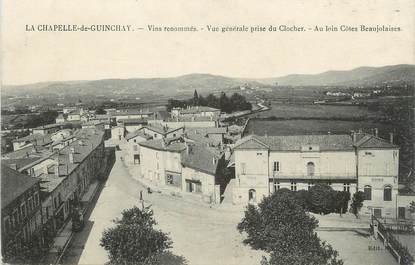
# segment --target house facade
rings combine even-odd
[[[208,150],[206,146],[186,142],[184,138],[180,138],[157,140],[152,140],[140,143],[141,171],[142,177],[148,181],[154,186],[174,192],[179,193],[183,196],[192,196],[205,202],[210,203],[220,203],[220,177],[218,168],[222,161],[223,155],[212,150]]]
[[[30,177],[10,168],[6,165],[2,163],[1,170],[1,200],[2,208],[1,212],[2,228],[1,244],[2,256],[5,257],[10,251],[16,253],[25,245],[36,240],[38,244],[43,245],[42,228],[42,215],[40,197],[40,180]]]
[[[309,188],[317,183],[325,183],[331,186],[334,190],[347,191],[352,194],[359,190],[365,192],[366,199],[361,213],[376,215],[382,217],[395,217],[398,183],[399,147],[385,140],[372,135],[356,134],[352,135],[313,135],[291,136],[248,136],[237,142],[234,148],[235,170],[236,185],[233,192],[233,201],[237,204],[251,202],[258,202],[264,197],[281,188],[287,188],[293,191]]]

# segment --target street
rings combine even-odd
[[[122,152],[118,151],[114,166],[90,216],[82,232],[76,234],[63,260],[63,264],[103,264],[108,261],[107,253],[99,244],[102,233],[105,229],[113,225],[112,220],[121,216],[122,210],[139,204],[140,190],[142,190],[146,206],[151,205],[159,228],[165,232],[169,233],[173,243],[172,254],[184,257],[190,265],[221,264],[225,265],[240,264],[245,265],[259,264],[262,256],[266,253],[253,250],[242,244],[243,238],[236,229],[237,223],[241,220],[243,213],[223,204],[216,208],[210,208],[209,205],[155,192],[148,194],[143,186],[133,178],[120,157]],[[397,264],[390,253],[385,250],[374,252],[368,251],[368,246],[381,245],[378,241],[360,236],[351,231],[337,232],[318,231],[319,235],[323,240],[327,240],[339,253],[345,264],[357,264],[365,257],[367,264]],[[320,224],[324,226],[331,226],[340,225],[341,227],[356,226],[355,219],[342,218],[331,216],[315,216],[320,220]],[[353,244],[345,244],[345,242],[353,242]],[[364,223],[358,226],[365,227]]]
[[[112,220],[121,216],[122,210],[139,204],[140,190],[142,190],[146,206],[151,204],[159,228],[170,234],[173,244],[172,252],[177,255],[181,255],[192,265],[219,264],[229,265],[234,264],[259,264],[263,253],[253,250],[242,244],[243,236],[238,233],[236,226],[242,216],[242,212],[229,211],[213,208],[203,204],[190,202],[183,199],[157,193],[147,194],[139,183],[132,178],[120,158],[121,152],[117,152],[117,158],[109,177],[82,232],[76,234],[64,258],[63,264],[103,264],[108,261],[107,253],[99,244],[103,229],[113,226]]]

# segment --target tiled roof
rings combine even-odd
[[[398,146],[391,143],[381,138],[369,134],[365,134],[362,138],[361,136],[360,139],[356,142],[355,146],[361,149],[368,148],[379,148],[383,149],[388,148],[398,148]]]
[[[49,152],[48,150],[38,146],[34,147],[36,146],[31,145],[15,151],[4,154],[1,155],[3,156],[1,157],[10,159],[25,158],[31,156],[36,156],[38,157],[43,156],[43,153],[47,153]]]
[[[13,142],[33,142],[37,144],[38,145],[44,145],[52,142],[50,134],[45,135],[38,133],[29,135],[23,137],[13,140]]]
[[[193,107],[186,109],[179,110],[181,114],[190,114],[204,112],[206,112],[221,111],[218,109],[205,106],[195,106],[197,107]]]
[[[397,148],[397,146],[393,145],[382,139],[371,135],[365,135],[360,137],[354,145],[352,135],[307,135],[285,136],[262,136],[250,135],[239,140],[235,145],[235,149],[245,149],[268,148],[274,151],[300,151],[302,146],[313,145],[317,145],[321,151],[340,151],[345,150],[347,151],[354,150],[354,147],[361,148]]]
[[[188,152],[183,153],[182,163],[185,167],[189,167],[193,169],[202,171],[202,172],[210,174],[215,175],[217,168],[220,157],[221,159],[221,154],[214,149],[202,146],[197,144],[195,145],[188,145]]]
[[[61,182],[65,180],[65,179],[66,178],[57,176],[55,173],[50,173],[52,174],[42,174],[37,177],[42,181],[40,181],[40,185],[42,189],[42,191],[47,192],[51,192],[58,187]]]
[[[12,167],[13,164],[16,165],[17,170],[33,163],[34,162],[39,160],[43,158],[39,157],[29,157],[27,158],[7,159],[3,159],[2,162],[6,165],[10,167]]]
[[[10,168],[2,162],[1,169],[1,201],[2,209],[5,207],[34,185],[40,181],[35,178],[30,177]]]
[[[164,135],[175,131],[183,129],[183,127],[173,128],[168,128],[167,126],[163,126],[156,124],[151,124],[153,125],[148,125],[144,127],[146,128],[153,131]]]
[[[125,110],[121,110],[114,113],[112,114],[115,116],[120,116],[137,115],[150,115],[153,113],[151,112],[146,112],[138,110],[132,109],[127,109]]]
[[[144,133],[142,129],[140,129],[133,132],[129,133],[125,136],[125,138],[127,141],[138,136],[139,136],[148,140],[153,138],[149,135]]]
[[[203,127],[201,128],[189,128],[188,127],[187,132],[199,134],[206,134],[204,135],[211,134],[226,134],[227,132],[227,127]]]
[[[172,122],[197,122],[210,121],[214,121],[216,120],[210,117],[204,116],[188,117],[184,116],[180,117],[169,118],[167,121]]]
[[[147,124],[148,120],[149,119],[144,118],[140,119],[130,119],[127,118],[123,119],[118,119],[117,123],[132,124]]]
[[[56,124],[49,124],[42,126],[41,126],[34,128],[34,130],[43,129],[48,129],[57,127],[61,127],[62,125],[63,124],[58,124],[54,123]]]
[[[151,140],[144,142],[139,143],[140,146],[145,147],[152,149],[163,151],[177,152],[181,152],[185,150],[186,149],[186,145],[177,138],[175,139],[168,140],[164,139],[157,140]]]
[[[77,140],[71,143],[67,146],[60,150],[57,155],[57,158],[59,162],[59,175],[69,175],[72,171],[78,167],[79,163],[83,161],[91,152],[97,148],[99,144],[103,141],[103,137],[104,133],[100,130],[94,129],[82,129],[75,132]],[[71,148],[75,149],[73,155],[74,159],[74,163],[69,162],[69,155],[71,152]]]

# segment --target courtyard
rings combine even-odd
[[[135,179],[131,175],[128,169],[120,157],[121,152],[117,152],[117,159],[109,177],[83,230],[75,235],[63,261],[64,264],[103,264],[108,261],[107,252],[99,245],[102,232],[113,225],[112,220],[120,216],[123,210],[139,204],[140,191],[143,191],[145,205],[151,205],[159,228],[165,232],[169,233],[173,243],[172,252],[176,255],[183,256],[190,265],[222,264],[226,265],[239,264],[259,264],[262,256],[266,253],[253,250],[242,244],[243,236],[236,231],[236,226],[243,216],[241,208],[230,205],[222,205],[218,207],[212,207],[208,205],[160,193],[147,194],[144,187]],[[365,264],[397,264],[393,258],[386,250],[374,251],[369,251],[368,246],[381,245],[380,241],[375,241],[369,237],[359,235],[352,231],[318,231],[319,236],[330,243],[339,253],[340,257],[344,260],[346,265],[361,264],[362,260],[366,260]],[[330,220],[330,226],[336,221]],[[325,223],[322,217],[321,224]]]

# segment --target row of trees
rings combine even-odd
[[[312,187],[308,190],[300,190],[295,194],[300,203],[306,211],[308,211],[319,214],[339,213],[342,214],[348,211],[348,203],[350,199],[350,193],[346,191],[336,191],[332,189],[329,185],[323,184],[317,184]]]
[[[272,195],[263,199],[257,206],[249,205],[242,220],[237,227],[240,233],[246,232],[247,236],[243,243],[250,245],[254,249],[262,250],[270,254],[268,259],[264,257],[261,263],[263,265],[287,265],[294,264],[299,265],[304,264],[329,265],[342,265],[343,261],[338,258],[338,253],[328,244],[320,239],[314,231],[318,227],[318,222],[314,217],[307,214],[301,203],[295,193],[285,189],[280,189]]]
[[[252,104],[247,101],[244,96],[237,93],[232,94],[229,98],[223,91],[218,97],[212,94],[204,97],[198,94],[195,89],[193,98],[185,100],[181,100],[171,99],[168,100],[167,109],[169,112],[171,109],[176,107],[185,108],[189,106],[206,106],[220,109],[223,112],[230,113],[235,111],[252,110]]]
[[[341,214],[345,213],[349,210],[352,213],[357,217],[362,206],[365,197],[363,192],[359,191],[355,193],[352,198],[350,197],[350,193],[347,191],[336,191],[332,189],[333,188],[326,184],[317,184],[312,187],[308,190],[301,190],[293,193],[298,202],[302,207],[305,211],[314,213],[319,214],[323,214],[336,213]],[[350,208],[348,209],[350,199],[352,199],[350,204]]]

